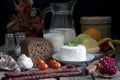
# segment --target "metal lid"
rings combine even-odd
[[[16,32],[15,35],[18,36],[23,36],[24,35],[25,37],[25,33],[23,32]]]
[[[6,37],[14,37],[14,34],[12,33],[6,33],[6,35],[5,33]]]
[[[82,24],[104,24],[112,22],[112,20],[110,16],[92,16],[88,17],[89,16],[85,17],[81,17],[80,22]]]

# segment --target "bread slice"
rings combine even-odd
[[[51,58],[53,53],[52,50],[53,52],[53,47],[51,42],[47,40],[42,38],[30,37],[25,39],[21,42],[20,47],[21,45],[21,54],[25,54],[31,58],[34,64],[34,67],[36,67],[36,63],[37,59],[41,58],[42,59],[46,61],[47,63]]]

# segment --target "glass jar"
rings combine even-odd
[[[20,45],[21,41],[25,39],[26,38],[25,33],[21,32],[16,32],[18,33],[15,33],[16,44],[15,49],[15,56],[19,56],[21,52],[21,48]]]
[[[120,68],[120,45],[116,45],[118,46],[115,46],[116,50],[115,55],[116,64],[119,69],[117,70],[120,71],[120,70],[119,66]]]
[[[15,41],[14,34],[12,33],[6,33],[5,35],[5,39],[4,52],[9,55],[14,56],[15,43]]]

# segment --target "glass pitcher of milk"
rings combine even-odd
[[[72,16],[74,15],[72,15],[74,7],[74,5],[76,2],[76,0],[72,0],[66,3],[61,3],[63,2],[57,3],[59,2],[55,3],[50,3],[50,7],[48,7],[43,10],[43,15],[44,13],[43,18],[44,19],[46,13],[48,12],[52,12],[52,17],[50,27],[51,30],[56,31],[63,31],[64,33],[64,37],[65,39],[64,44],[72,42],[73,40],[76,36],[76,34],[73,21],[73,17]]]

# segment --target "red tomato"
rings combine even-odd
[[[57,61],[53,59],[51,59],[48,64],[51,68]]]
[[[52,66],[52,68],[56,69],[61,68],[61,63],[57,61],[58,62],[55,62]]]
[[[41,65],[41,64],[45,63],[44,60],[40,59],[37,60],[37,65]]]
[[[48,65],[45,63],[42,64],[37,67],[41,70],[48,70]]]

